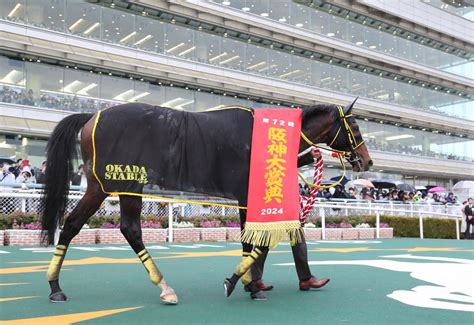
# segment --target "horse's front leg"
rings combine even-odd
[[[121,225],[120,230],[132,248],[138,256],[148,273],[152,283],[161,289],[160,300],[166,304],[178,304],[178,297],[174,291],[166,282],[162,274],[155,264],[152,258],[144,246],[142,239],[142,234],[140,220],[140,216],[142,205],[142,197],[126,196],[121,195],[120,198],[121,220]]]
[[[261,255],[268,251],[268,247],[257,246],[253,248],[253,250],[247,256],[243,256],[242,260],[237,266],[233,274],[230,278],[226,278],[224,282],[224,288],[226,296],[229,297],[232,293],[239,279],[242,278],[242,281],[246,287],[250,290],[251,294],[251,298],[255,300],[266,300],[266,297],[261,290],[257,288],[254,280],[253,282],[251,277],[243,277],[250,269],[253,264],[259,259]]]
[[[253,247],[253,245],[245,243],[242,243],[242,261],[247,257],[249,256],[252,251]],[[244,229],[246,220],[246,210],[244,209],[239,209],[240,221],[241,233]],[[251,282],[252,280],[252,274],[250,268],[243,276],[242,274],[241,280],[244,285],[244,286]],[[247,203],[238,201],[240,206],[243,206]]]

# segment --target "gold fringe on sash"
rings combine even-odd
[[[300,222],[299,220],[295,221],[290,221],[268,222],[263,223],[259,222],[246,222],[245,227],[241,235],[241,242],[251,244],[258,246],[273,247],[283,240],[288,238],[292,243],[301,243],[303,238],[303,234]]]

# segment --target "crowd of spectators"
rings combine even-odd
[[[43,107],[48,108],[64,110],[76,112],[81,112],[92,113],[105,108],[119,103],[120,102],[105,101],[89,98],[80,97],[76,95],[63,95],[44,92],[42,91],[37,97],[32,89],[27,90],[20,88],[16,88],[5,86],[0,87],[0,98],[2,102],[9,103],[31,106]]]
[[[429,150],[422,150],[418,148],[400,144],[384,143],[379,143],[375,138],[371,138],[366,141],[366,146],[370,149],[383,151],[397,153],[421,156],[425,156],[444,159],[455,160],[474,161],[474,160],[470,159],[467,157],[455,156],[457,155],[439,153]]]
[[[454,204],[458,203],[458,198],[451,192],[447,193],[429,193],[426,191],[417,191],[411,192],[400,190],[394,188],[390,189],[383,189],[369,188],[365,187],[360,189],[356,187],[351,187],[347,189],[344,186],[339,185],[328,189],[320,189],[317,194],[317,197],[328,200],[335,199],[363,200],[370,201],[393,201],[401,203],[422,203],[445,204]],[[310,189],[308,185],[299,185],[300,195],[306,196],[310,196]]]
[[[18,159],[15,163],[11,164],[5,163],[0,164],[0,184],[7,186],[13,184],[21,184],[22,189],[27,189],[32,186],[29,184],[44,184],[46,180],[47,161],[43,161],[39,168],[31,166],[31,165],[29,160]],[[87,182],[83,167],[83,165],[80,165],[75,173],[70,176],[70,185],[77,185],[83,188],[87,187]]]
[[[426,191],[416,191],[411,192],[400,190],[394,188],[390,189],[363,188],[353,187],[346,188],[342,185],[338,185],[328,189],[320,189],[317,194],[317,198],[322,198],[327,200],[336,199],[362,200],[371,201],[394,201],[402,203],[423,203],[446,204],[457,204],[458,200],[453,193],[429,193]],[[28,189],[29,184],[44,184],[47,171],[47,161],[43,161],[39,168],[32,167],[29,160],[18,159],[15,163],[11,164],[6,163],[0,164],[0,183],[7,186],[14,183],[21,184],[23,189]],[[82,190],[87,187],[87,182],[83,166],[84,165],[80,165],[77,171],[70,176],[70,185],[75,185],[80,186]],[[303,186],[299,183],[299,194],[305,196],[310,196],[310,189],[308,185]]]
[[[75,95],[64,95],[41,91],[38,97],[31,88],[27,90],[23,88],[17,87],[0,86],[0,100],[3,102],[30,106],[34,106],[78,112],[93,113],[97,111],[113,105],[119,104],[119,102],[107,101],[83,97]],[[418,148],[400,144],[384,143],[380,143],[374,137],[366,140],[367,148],[381,151],[421,156],[425,156],[453,160],[474,161],[467,157],[455,156],[457,155],[439,153],[429,150],[422,150]]]
[[[41,169],[37,168],[33,168],[28,160],[18,159],[15,163],[11,164],[6,163],[0,164],[0,183],[7,185],[11,184],[16,183],[22,184],[22,189],[27,189],[27,184],[44,183],[45,179],[45,173],[46,163],[44,162]]]

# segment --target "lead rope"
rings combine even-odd
[[[319,154],[315,161],[315,168],[313,181],[313,185],[310,190],[310,194],[308,198],[304,197],[305,196],[300,195],[300,206],[303,211],[300,217],[300,222],[303,227],[306,222],[306,219],[311,211],[316,200],[317,194],[323,178],[323,161],[321,153],[319,149],[315,148],[315,153]]]

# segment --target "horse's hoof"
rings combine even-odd
[[[160,299],[164,304],[169,305],[177,305],[178,303],[178,298],[174,291],[175,290],[170,290],[166,292],[164,292],[160,295]]]
[[[267,298],[264,293],[263,291],[257,291],[259,292],[251,293],[251,295],[250,295],[252,300],[259,301],[263,301],[267,300]]]
[[[225,296],[228,297],[231,295],[235,287],[235,285],[229,280],[231,279],[226,278],[223,285],[224,287]]]
[[[67,300],[67,296],[61,291],[57,291],[59,292],[51,293],[49,296],[49,300],[54,303],[59,303],[66,302]]]

